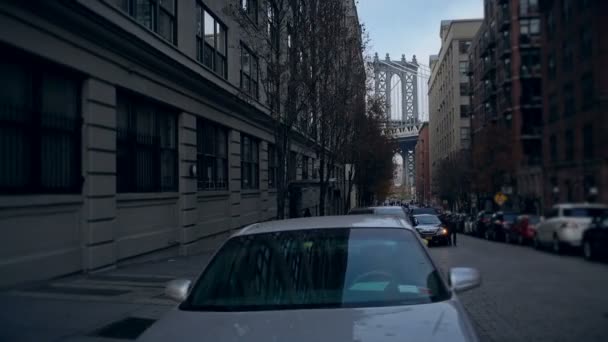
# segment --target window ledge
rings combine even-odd
[[[179,192],[154,192],[152,193],[125,193],[117,194],[117,201],[120,202],[141,201],[152,200],[175,199],[179,198]]]
[[[205,190],[199,190],[196,196],[200,199],[208,198],[221,197],[227,197],[231,194],[229,190],[215,190],[211,191]]]
[[[84,197],[79,194],[67,194],[63,195],[55,194],[33,194],[31,195],[6,195],[0,196],[0,208],[13,208],[26,207],[45,206],[68,205],[79,205],[83,203]]]

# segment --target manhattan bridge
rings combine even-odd
[[[400,60],[391,60],[388,53],[384,59],[380,59],[376,53],[373,60],[375,83],[375,93],[385,98],[387,118],[386,126],[390,135],[396,140],[398,148],[395,152],[403,157],[403,166],[402,185],[409,189],[415,187],[415,148],[422,123],[429,119],[422,114],[428,107],[428,103],[419,97],[420,92],[425,100],[427,93],[427,83],[430,71],[426,66],[418,63],[415,54],[411,61],[407,61],[404,54]]]

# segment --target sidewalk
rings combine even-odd
[[[167,281],[178,278],[194,279],[198,275],[209,258],[209,254],[195,256],[166,258],[121,266],[115,269],[99,273],[67,277],[31,286],[0,292],[0,342],[42,341],[107,341],[126,341],[133,340],[164,313],[177,304],[164,296],[164,286]]]

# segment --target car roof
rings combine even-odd
[[[253,224],[242,229],[235,236],[258,234],[272,232],[318,229],[355,228],[394,228],[411,229],[403,220],[397,217],[390,216],[368,215],[346,215],[342,216],[334,216],[310,217],[284,220],[270,221]]]
[[[554,208],[572,209],[573,208],[595,208],[604,209],[608,208],[608,206],[604,205],[605,204],[591,203],[586,203],[582,202],[584,203],[566,203],[558,204],[554,205]]]

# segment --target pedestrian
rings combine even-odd
[[[452,215],[451,223],[449,231],[450,237],[450,241],[452,246],[457,246],[457,228],[459,224],[458,219],[458,217],[454,215],[453,217]]]
[[[306,217],[310,217],[312,216],[311,212],[309,208],[306,208],[303,216]]]

